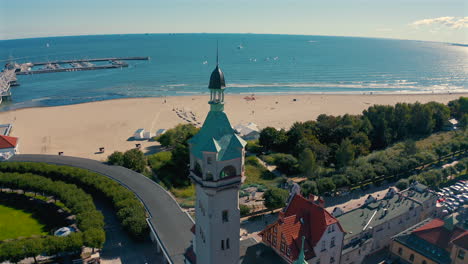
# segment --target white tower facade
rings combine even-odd
[[[200,131],[189,141],[190,149],[190,177],[196,187],[195,230],[195,237],[193,247],[196,258],[196,263],[205,264],[234,264],[239,262],[240,215],[239,204],[239,189],[244,179],[244,158],[246,142],[235,133],[224,111],[224,96],[225,80],[221,70],[218,65],[211,75],[209,87],[211,94],[209,103],[211,109]]]

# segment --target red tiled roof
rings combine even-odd
[[[0,135],[0,149],[5,148],[15,148],[17,144],[18,138],[14,137]]]
[[[310,259],[316,256],[313,249],[316,245],[329,225],[337,223],[342,232],[344,231],[336,218],[335,218],[323,208],[311,201],[306,199],[300,195],[295,195],[284,212],[280,213],[279,219],[274,223],[270,225],[260,233],[263,241],[280,251],[280,248],[282,239],[291,250],[289,258],[282,253],[284,257],[292,260],[297,259],[301,246],[301,240],[302,236],[305,236],[305,255],[306,259]],[[270,232],[274,237],[275,233],[277,238],[276,246],[271,245],[272,241],[268,242],[266,235]],[[276,226],[277,232],[273,231]]]
[[[432,244],[444,249],[449,250],[450,246],[449,243],[453,240],[457,238],[466,231],[463,230],[455,226],[452,231],[444,227],[444,221],[440,219],[434,219],[425,225],[413,231],[412,233],[417,236],[423,239]]]
[[[466,231],[451,241],[453,243],[459,247],[464,248],[466,250],[468,250],[468,231]]]

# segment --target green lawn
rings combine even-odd
[[[32,217],[32,214],[6,206],[0,204],[0,241],[7,239],[12,239],[17,238],[22,236],[27,237],[34,235],[45,235],[48,233],[44,231],[46,225],[43,225],[37,220]]]

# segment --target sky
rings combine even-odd
[[[292,1],[282,0],[104,0],[0,0],[0,39],[12,39],[38,37],[77,35],[144,33],[249,33],[350,36],[407,39],[460,43],[468,44],[468,1],[464,0],[299,0]]]

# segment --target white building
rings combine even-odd
[[[201,130],[189,141],[190,151],[190,177],[195,185],[196,191],[195,225],[194,232],[195,236],[192,247],[186,254],[185,263],[220,264],[232,264],[239,263],[240,253],[240,242],[239,238],[240,226],[239,190],[244,178],[244,148],[246,144],[234,131],[224,111],[224,94],[225,82],[223,73],[217,64],[211,76],[209,85],[210,93],[210,110]]]
[[[234,128],[237,134],[238,133],[243,139],[248,140],[254,140],[259,138],[260,134],[260,130],[256,124],[251,122],[250,122],[246,124],[239,124],[236,126]]]

